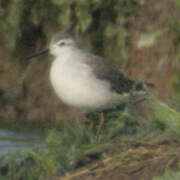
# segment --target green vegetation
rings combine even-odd
[[[150,162],[145,160],[148,157],[152,158],[151,165],[162,175],[154,178],[154,180],[164,180],[179,179],[179,167],[180,159],[179,155],[180,117],[180,83],[179,68],[180,50],[179,11],[179,0],[165,1],[163,6],[159,5],[160,1],[122,0],[113,0],[109,1],[95,0],[88,1],[80,0],[43,0],[15,0],[13,1],[0,1],[0,20],[1,25],[0,52],[0,68],[0,115],[1,125],[16,126],[20,129],[27,127],[42,129],[52,128],[45,142],[31,152],[21,153],[5,156],[0,159],[0,179],[7,180],[33,180],[38,179],[43,180],[47,177],[57,176],[61,177],[67,173],[100,160],[115,156],[107,167],[122,166],[127,162],[126,167],[130,169],[134,165],[138,167],[138,163],[142,163],[139,168],[146,174],[145,167]],[[22,75],[29,63],[22,60],[26,56],[40,49],[44,49],[51,36],[59,30],[70,30],[76,37],[81,37],[82,47],[110,59],[114,59],[114,63],[121,66],[126,74],[146,82],[155,82],[155,92],[161,97],[168,97],[167,104],[151,95],[144,104],[145,108],[145,115],[138,114],[135,106],[129,105],[122,111],[118,111],[105,114],[106,122],[99,137],[95,140],[95,134],[98,128],[98,122],[93,130],[89,130],[87,126],[77,120],[70,124],[65,124],[64,127],[59,128],[63,121],[69,121],[69,117],[64,118],[68,113],[63,115],[64,108],[54,106],[55,102],[51,97],[51,91],[43,84],[48,84],[43,73],[48,66],[42,61],[32,67],[32,71],[28,75],[23,83],[19,95],[16,88],[18,76]],[[14,58],[5,59],[2,55],[4,51]],[[100,114],[94,114],[98,119]],[[170,163],[175,159],[176,164]],[[175,166],[175,171],[170,170]],[[159,158],[158,163],[155,161]],[[143,107],[140,111],[144,111]]]
[[[180,171],[178,172],[177,172],[170,170],[165,170],[165,172],[160,176],[154,178],[153,180],[179,180],[180,178]]]
[[[121,56],[122,62],[127,61],[128,55],[128,50],[126,46],[127,41],[130,37],[130,33],[128,32],[126,27],[129,23],[135,9],[139,2],[127,0],[111,1],[112,2],[98,0],[90,1],[74,1],[76,0],[68,1],[64,0],[60,1],[55,0],[47,1],[36,1],[32,0],[25,2],[22,0],[12,1],[14,2],[6,1],[5,6],[6,14],[4,10],[2,16],[4,21],[3,28],[5,46],[9,48],[10,51],[20,51],[22,52],[19,46],[23,45],[25,50],[24,51],[25,55],[28,48],[30,51],[33,46],[35,47],[38,40],[46,36],[51,38],[54,31],[57,31],[56,27],[57,25],[63,29],[69,29],[73,31],[75,35],[79,35],[87,37],[84,43],[87,46],[92,45],[88,48],[99,54],[103,54],[109,57],[109,51],[114,57],[114,59],[119,59]],[[116,44],[116,48],[114,48],[113,44]]]
[[[169,106],[162,102],[154,98],[150,99],[152,100],[149,100],[151,115],[156,122],[160,124],[158,125],[162,125],[162,128],[168,128],[168,130],[170,130],[174,133],[178,135],[180,135],[180,113],[173,109],[169,107]]]
[[[120,149],[128,150],[131,146],[135,146],[139,144],[147,144],[152,145],[167,139],[175,139],[179,137],[179,128],[180,121],[179,114],[166,105],[159,102],[153,103],[153,106],[156,110],[152,119],[147,119],[140,117],[131,110],[131,106],[126,107],[125,111],[121,111],[105,114],[106,123],[98,139],[95,138],[94,132],[78,121],[74,121],[74,123],[70,125],[66,125],[60,130],[52,130],[46,138],[46,142],[42,142],[42,145],[38,149],[31,152],[8,156],[3,158],[0,162],[0,170],[1,178],[7,179],[13,176],[16,180],[20,178],[25,180],[42,179],[45,177],[53,175],[61,176],[66,174],[68,172],[77,169],[94,161],[101,160],[113,153],[117,156],[114,162],[110,166],[116,165],[128,159],[131,160],[131,155],[129,156],[127,152],[125,155],[121,154],[117,155]],[[142,155],[149,151],[147,150],[141,151]],[[150,97],[148,101],[153,101]],[[163,113],[159,112],[163,111]],[[129,151],[130,155],[131,151]]]

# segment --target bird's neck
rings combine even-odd
[[[81,59],[80,56],[79,52],[80,50],[72,46],[71,47],[67,46],[68,47],[64,47],[58,51],[58,54],[56,54],[55,59],[59,61],[61,61],[61,63],[71,62],[71,60],[74,64],[74,60],[77,59],[77,60]]]
[[[58,53],[54,56],[60,58],[68,57],[73,55],[75,51],[75,48],[71,46],[68,46],[64,47],[58,50]]]

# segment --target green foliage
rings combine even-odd
[[[170,108],[161,102],[150,99],[149,107],[154,111],[153,114],[152,120],[148,120],[140,117],[132,111],[133,107],[127,106],[123,112],[118,110],[110,113],[105,113],[105,118],[106,122],[100,135],[97,140],[93,132],[84,125],[78,121],[74,121],[71,125],[66,125],[60,131],[52,130],[40,147],[31,152],[18,154],[5,157],[0,161],[0,178],[8,179],[13,176],[15,180],[20,178],[24,180],[43,179],[48,176],[55,175],[61,176],[68,172],[76,169],[85,165],[93,160],[93,156],[97,160],[102,158],[110,153],[117,152],[119,146],[129,149],[133,145],[140,143],[149,143],[153,144],[153,137],[158,143],[158,140],[163,140],[163,134],[165,134],[164,138],[171,135],[173,132],[174,138],[179,136],[179,130],[180,122],[179,113]],[[124,158],[120,155],[117,161],[119,161]],[[163,128],[156,125],[160,122]]]
[[[35,31],[39,28],[39,31],[46,34],[47,37],[52,37],[52,33],[57,32],[57,29],[69,29],[73,31],[76,35],[81,34],[85,36],[88,42],[90,39],[93,48],[95,52],[100,53],[104,55],[111,56],[115,56],[112,58],[119,60],[120,56],[122,59],[122,64],[125,64],[128,58],[128,50],[126,45],[127,41],[130,37],[130,33],[126,32],[126,24],[128,24],[130,20],[129,17],[133,15],[134,9],[139,4],[135,1],[126,0],[110,1],[100,1],[102,0],[85,1],[81,0],[77,1],[73,0],[69,1],[63,0],[59,1],[57,0],[41,1],[43,0],[37,1],[31,0],[25,3],[23,0],[15,0],[17,1],[7,2],[5,12],[3,17],[4,37],[5,43],[11,51],[15,50],[19,43],[20,47],[22,42],[24,47],[26,42],[22,40],[28,38],[34,36],[32,41],[35,43],[41,35],[32,32]]]
[[[180,8],[180,1],[178,0],[173,0],[176,6]]]
[[[178,74],[176,74],[172,79],[172,85],[175,92],[175,94],[172,98],[171,103],[172,101],[171,105],[172,103],[173,107],[177,109],[177,111],[180,111],[180,75]]]
[[[8,15],[6,17],[2,16],[3,19],[4,17],[5,22],[1,25],[3,25],[3,29],[5,33],[4,34],[7,44],[7,48],[12,49],[16,48],[15,47],[16,40],[19,36],[20,34],[20,30],[19,25],[21,17],[21,11],[18,10],[21,9],[22,9],[21,0],[15,0],[17,1],[13,1],[13,3],[10,3],[6,11],[8,11]],[[5,12],[4,13],[5,15]]]
[[[47,156],[50,157],[56,161],[60,163],[59,169],[60,167],[61,171],[66,172],[67,170],[71,170],[75,168],[77,166],[77,162],[84,161],[86,161],[85,155],[86,151],[86,149],[91,147],[95,145],[95,143],[94,139],[92,135],[81,123],[77,121],[71,126],[73,127],[67,126],[66,126],[62,133],[58,133],[57,131],[52,131],[48,137],[47,138],[46,142],[48,151],[47,152]]]
[[[180,96],[180,75],[178,74],[174,76],[172,80],[173,87],[177,94]]]
[[[53,174],[64,175],[68,171],[72,170],[85,163],[88,162],[87,151],[94,147],[97,143],[91,133],[86,129],[84,127],[81,123],[77,121],[71,126],[67,126],[60,132],[52,130],[48,136],[44,145],[42,143],[41,149],[26,153],[22,154],[18,154],[13,156],[8,156],[10,157],[7,161],[1,160],[0,166],[1,172],[4,168],[5,170],[4,176],[2,173],[0,177],[9,178],[12,174],[16,175],[15,179],[18,179],[20,177],[24,180],[29,180],[37,178],[43,179],[43,177],[48,176]]]
[[[171,170],[166,169],[164,173],[160,176],[158,176],[152,179],[155,180],[179,180],[180,178],[180,171],[176,172]]]
[[[93,133],[84,126],[80,122],[76,121],[72,126],[66,126],[59,132],[55,130],[51,131],[49,135],[40,150],[35,150],[31,152],[7,157],[0,161],[0,179],[20,179],[24,180],[37,179],[43,179],[44,176],[48,176],[53,174],[58,175],[62,175],[71,170],[78,168],[91,161],[91,156],[95,156],[96,160],[101,158],[110,152],[114,152],[116,148],[119,144],[126,146],[131,146],[139,142],[151,142],[159,137],[162,137],[162,134],[179,136],[180,132],[180,114],[176,111],[165,104],[153,98],[148,101],[152,116],[148,119],[140,117],[130,111],[129,107],[123,112],[120,111],[106,114],[107,121],[98,141],[95,140]],[[46,1],[40,0],[37,1],[33,0],[28,1],[18,0],[8,1],[5,8],[0,7],[0,18],[3,19],[3,31],[5,43],[11,50],[15,49],[19,40],[23,38],[27,39],[38,38],[39,34],[30,33],[34,29],[38,28],[49,37],[59,29],[71,29],[77,37],[80,33],[82,38],[84,37],[84,44],[92,44],[94,51],[117,60],[121,59],[124,66],[129,58],[127,45],[131,39],[131,32],[127,30],[131,24],[135,11],[139,1],[126,0],[110,1],[94,0],[90,1],[78,0],[50,0]],[[175,54],[177,60],[180,56],[179,52],[180,42],[179,19],[175,19],[174,17],[170,17],[168,23],[169,33],[172,34],[173,42],[173,48],[171,54]],[[144,35],[140,37],[141,42],[152,45],[164,32],[156,31],[153,33]],[[175,91],[179,94],[179,76],[174,76],[172,81]],[[164,173],[169,177],[179,177],[179,173],[174,173],[167,171]],[[119,156],[120,160],[123,157]]]
[[[122,18],[120,21],[121,24],[122,22],[122,25],[118,25],[112,24],[106,27],[105,28],[104,36],[105,42],[105,44],[109,44],[108,45],[105,50],[104,54],[108,57],[109,55],[109,57],[113,54],[115,61],[119,61],[119,59],[121,59],[121,63],[122,65],[126,65],[127,61],[129,57],[127,52],[128,50],[126,46],[126,40],[130,35],[123,26],[126,20]],[[115,49],[114,44],[116,44],[116,48]],[[110,52],[112,53],[109,53]]]
[[[107,139],[104,141],[120,141],[122,140],[124,136],[130,136],[136,132],[138,126],[137,122],[137,118],[131,111],[130,113],[130,109],[127,107],[124,112],[118,111],[120,112],[116,112],[108,113],[106,118],[108,119],[107,123],[106,124],[106,128],[104,129],[106,136],[103,138]]]
[[[151,113],[151,114],[153,121],[159,125],[172,133],[174,133],[176,135],[180,135],[180,113],[176,111],[164,103],[158,100],[153,97],[148,99],[149,106]]]
[[[172,38],[173,46],[171,49],[171,54],[173,54],[173,55],[177,60],[177,65],[179,65],[180,52],[180,29],[179,31],[180,23],[179,18],[175,17],[177,16],[168,15],[167,21],[168,25],[169,33],[172,34]]]
[[[0,175],[0,179],[8,180],[13,179],[17,180],[22,178],[23,180],[27,179],[28,180],[33,180],[37,178],[37,174],[33,171],[34,167],[33,168],[34,163],[32,162],[30,158],[26,159],[26,156],[22,154],[16,154],[12,156],[6,156],[2,158],[1,157],[0,165],[1,171]]]

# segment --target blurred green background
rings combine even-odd
[[[0,142],[15,141],[28,143],[27,139],[16,140],[15,135],[19,136],[18,132],[29,130],[31,135],[39,134],[40,129],[53,129],[47,137],[40,138],[41,148],[30,150],[26,153],[3,157],[0,161],[0,179],[22,179],[29,180],[50,178],[55,180],[68,172],[76,170],[98,160],[100,163],[96,166],[104,171],[98,169],[103,180],[109,180],[107,174],[114,178],[127,180],[123,177],[135,179],[152,179],[157,175],[156,179],[179,179],[180,159],[180,143],[179,139],[180,113],[180,0],[165,0],[161,1],[153,0],[93,0],[89,1],[81,0],[5,0],[0,0],[0,129]],[[74,120],[85,120],[84,114],[64,105],[56,96],[49,82],[49,70],[52,56],[43,56],[29,61],[25,58],[48,47],[49,41],[54,34],[63,30],[69,30],[78,40],[81,47],[93,53],[107,58],[113,63],[127,76],[135,80],[154,83],[156,87],[152,90],[153,96],[147,102],[137,107],[130,108],[129,106],[123,111],[108,114],[106,122],[98,142],[94,137],[94,132],[88,129],[84,124]],[[82,179],[94,177],[95,174],[99,175],[96,169],[90,169],[94,176],[83,175]],[[2,130],[9,130],[6,136],[2,138]],[[69,127],[66,123],[62,129],[62,122],[71,122]],[[15,133],[11,135],[11,129],[16,129]],[[118,173],[112,169],[118,167]],[[167,170],[170,168],[179,172]],[[10,134],[10,139],[6,137]]]
[[[48,74],[51,57],[44,56],[33,61],[24,60],[26,57],[47,47],[50,39],[54,33],[63,30],[70,30],[75,37],[77,37],[82,47],[96,54],[106,57],[128,76],[132,79],[154,83],[156,87],[153,91],[154,95],[161,100],[170,103],[174,108],[179,109],[180,93],[180,21],[180,4],[178,0],[164,0],[163,2],[154,0],[147,1],[143,0],[113,0],[109,1],[97,0],[88,1],[80,0],[38,0],[34,0],[22,1],[24,0],[5,1],[1,0],[0,3],[0,118],[3,124],[9,122],[15,122],[20,121],[38,126],[55,124],[67,119],[83,118],[81,114],[64,106],[56,96],[53,91],[49,82]]]

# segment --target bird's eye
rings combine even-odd
[[[57,45],[61,46],[64,46],[65,44],[65,42],[62,42]]]

